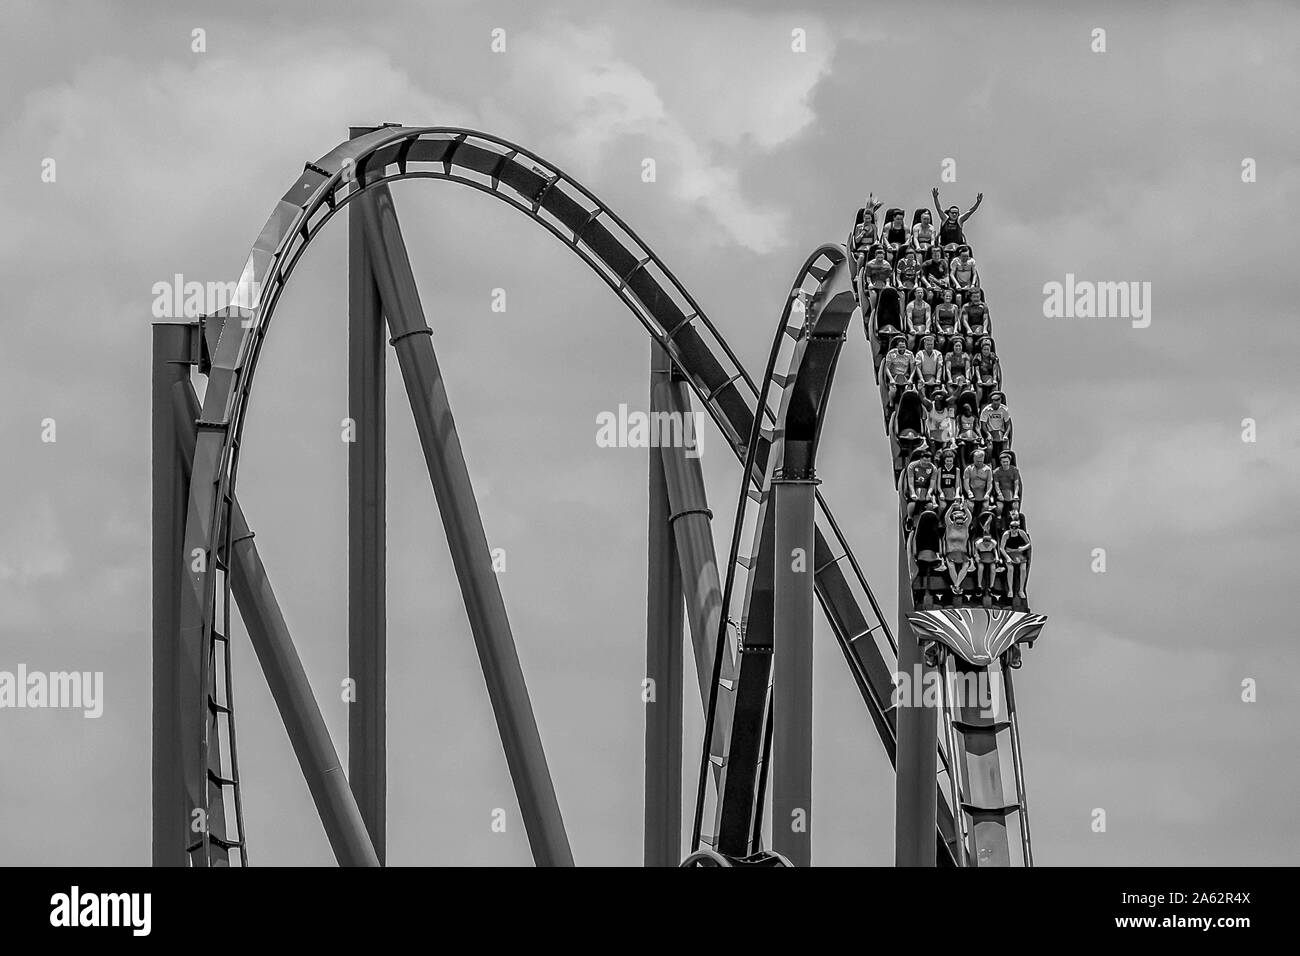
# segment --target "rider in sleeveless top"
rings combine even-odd
[[[928,257],[929,251],[934,245],[937,234],[929,210],[923,210],[920,215],[920,220],[912,225],[911,236],[911,243],[920,255]]]
[[[870,194],[857,212],[851,238],[855,274],[860,273],[863,266],[870,257],[870,250],[879,240],[876,216],[881,202],[875,200]]]
[[[969,383],[970,375],[970,355],[965,351],[963,341],[960,337],[954,337],[952,341],[952,349],[946,360],[946,381],[953,390],[959,391]]]
[[[869,256],[869,249],[879,241],[873,212],[864,211],[862,220],[854,228],[852,237],[855,271],[859,272]]]
[[[970,291],[970,300],[962,307],[960,324],[961,330],[971,343],[991,333],[988,308],[983,299],[983,291],[977,287]]]
[[[925,303],[922,291],[918,289],[913,292],[913,297],[906,305],[904,320],[904,329],[909,336],[909,348],[915,350],[919,342],[920,337],[931,331],[931,308]]]
[[[985,339],[982,343],[979,352],[976,356],[973,365],[973,375],[974,383],[980,388],[980,397],[981,403],[988,392],[1001,386],[1001,372],[999,359],[993,351],[991,340]]]
[[[998,540],[992,535],[992,515],[986,513],[978,519],[979,534],[973,545],[973,549],[976,571],[976,595],[986,599],[984,603],[987,605],[995,579],[996,570],[1001,553]]]
[[[969,569],[969,552],[972,515],[962,499],[957,497],[948,509],[944,519],[945,531],[943,542],[945,559],[952,584],[951,589],[954,595],[960,595],[962,585]]]
[[[957,207],[951,207],[939,227],[938,234],[938,241],[943,250],[949,254],[959,245],[965,243],[964,233],[960,222],[956,219]]]
[[[877,214],[882,202],[875,200],[873,195],[869,195],[862,206],[858,211],[855,217],[855,232],[861,229],[869,228],[873,238],[876,230],[875,222]]]
[[[939,228],[938,242],[944,249],[946,254],[950,254],[957,246],[966,242],[964,235],[963,225],[975,212],[982,202],[983,194],[979,193],[974,204],[965,214],[961,214],[958,206],[950,206],[947,210],[941,209],[938,187],[931,189],[935,210],[942,218]]]
[[[904,223],[904,214],[900,211],[895,214],[892,221],[885,226],[882,236],[882,242],[891,261],[896,263],[899,259],[903,248],[907,245],[910,235]]]
[[[1032,545],[1027,531],[1023,529],[1019,513],[1013,513],[1008,522],[1008,530],[1002,535],[1000,547],[1006,567],[1007,589],[1008,596],[1025,599]]]
[[[960,341],[960,336],[956,335],[958,326],[958,310],[953,300],[954,294],[951,289],[945,289],[942,294],[942,300],[934,309],[934,326],[940,341],[940,348],[946,348],[950,340],[954,342]]]

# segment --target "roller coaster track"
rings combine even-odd
[[[241,440],[262,348],[284,288],[310,242],[336,213],[364,196],[387,196],[387,184],[404,179],[437,179],[460,183],[498,198],[543,226],[581,259],[611,288],[669,357],[678,375],[687,382],[748,472],[742,512],[761,511],[777,457],[791,454],[788,434],[775,457],[773,426],[784,412],[768,402],[771,381],[757,385],[696,302],[662,262],[608,207],[555,165],[518,146],[485,134],[460,128],[388,126],[355,136],[305,168],[271,213],[248,258],[231,308],[208,321],[203,334],[207,383],[196,425],[183,530],[183,553],[187,558],[179,605],[180,702],[179,722],[189,814],[206,822],[186,848],[193,866],[247,863],[234,735],[228,656],[232,578],[238,589],[240,572],[231,565],[248,533],[235,498]],[[864,574],[820,490],[815,494],[815,586],[817,599],[843,653],[886,753],[893,761],[897,745],[896,713],[891,701],[898,648]],[[848,288],[840,247],[822,247],[804,264],[795,286],[815,285],[810,301],[825,303]],[[940,786],[936,847],[942,864],[956,860],[953,816]],[[746,841],[755,846],[761,839],[762,761],[750,747],[746,762],[746,787],[758,773],[758,813],[748,818]],[[798,395],[798,369],[776,381],[783,403]],[[743,636],[729,607],[725,617],[730,647],[743,648]],[[759,555],[739,556],[735,540],[729,576]],[[780,334],[794,339],[786,303]],[[716,707],[735,710],[735,704],[719,693]],[[723,763],[731,761],[737,739],[734,734]],[[748,684],[743,655],[738,686]],[[413,328],[401,334],[428,333],[427,328]]]
[[[955,818],[944,821],[945,804],[939,803],[940,826],[955,826],[961,837],[952,844],[958,866],[1010,866],[1007,821],[1012,816],[1018,819],[1022,864],[1033,866],[1029,818],[1011,668],[1019,666],[1019,642],[1032,646],[1047,618],[1029,612],[1027,602],[1009,593],[977,605],[972,595],[963,596],[956,605],[934,610],[932,598],[919,610],[915,605],[908,545],[907,506],[903,478],[912,451],[923,438],[905,443],[899,429],[902,398],[890,414],[884,363],[884,341],[895,322],[900,293],[891,286],[880,289],[874,309],[865,296],[859,276],[850,285],[860,309],[885,413],[885,431],[892,445],[899,518],[899,614],[903,641],[909,642],[911,655],[900,655],[900,671],[908,671],[908,661],[919,667],[918,641],[933,644],[937,657],[939,707],[913,708],[922,736],[933,735],[933,714],[941,712],[944,768]],[[959,687],[1002,688],[991,702],[959,699],[953,691]],[[1010,753],[1015,800],[1007,799],[1004,781],[1004,750]],[[899,792],[900,831],[905,829],[900,810],[910,802]],[[947,582],[931,581],[930,585],[944,586]],[[900,844],[899,857],[908,855]],[[998,744],[1005,734],[1006,748]]]

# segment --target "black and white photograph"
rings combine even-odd
[[[671,921],[698,884],[632,869],[817,867],[841,873],[814,886],[871,896],[904,935],[964,948],[982,919],[1051,920],[1056,932],[1233,945],[1281,922],[1276,870],[1300,864],[1300,634],[1297,623],[1300,302],[1300,5],[1288,2],[929,2],[698,0],[0,0],[0,436],[0,867],[27,895],[0,900],[0,924],[44,938],[200,940],[207,899],[226,899],[210,940],[256,928],[255,907],[289,915],[333,897],[345,924],[365,893],[419,893],[443,870],[514,872],[500,890],[533,896],[532,867],[618,869],[581,885],[621,900],[619,922]],[[165,868],[251,868],[262,876],[169,875]],[[324,870],[395,869],[378,883]]]

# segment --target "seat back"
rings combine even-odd
[[[917,515],[913,535],[915,554],[919,556],[927,552],[933,552],[937,558],[941,545],[942,531],[937,512],[926,510]]]
[[[902,391],[898,401],[898,406],[893,417],[892,433],[903,449],[910,445],[918,445],[923,438],[925,433],[925,409],[920,393],[912,389]]]
[[[875,322],[875,328],[879,330],[890,327],[896,330],[901,329],[901,299],[898,290],[892,287],[887,287],[878,291]]]

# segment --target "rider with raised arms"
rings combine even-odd
[[[983,194],[979,193],[972,207],[963,215],[955,204],[944,211],[940,204],[939,191],[936,186],[932,191],[934,207],[937,213],[942,217],[938,232],[938,243],[947,253],[951,253],[958,246],[966,242],[963,225],[976,211],[982,202]]]

